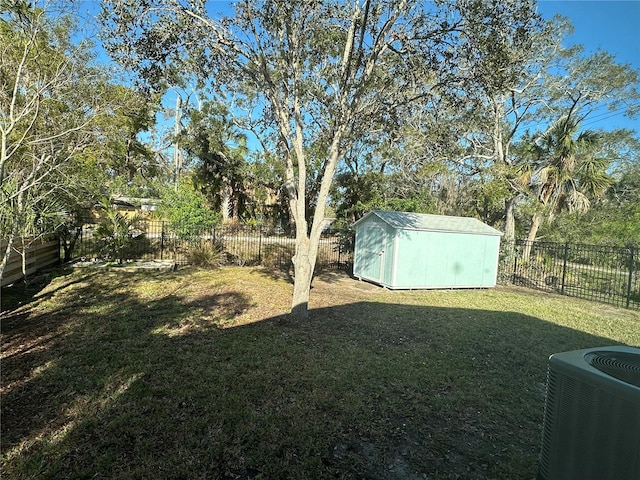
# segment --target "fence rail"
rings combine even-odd
[[[516,241],[515,244],[506,244],[502,246],[503,253],[500,267],[501,277],[514,284],[576,297],[597,301],[631,309],[640,309],[640,250],[636,247],[617,247],[562,243]]]

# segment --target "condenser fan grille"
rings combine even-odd
[[[586,362],[598,370],[626,383],[640,387],[640,354],[626,352],[604,351],[593,351],[588,353],[584,357]]]

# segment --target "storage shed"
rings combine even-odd
[[[354,259],[354,276],[393,289],[421,289],[495,287],[496,282],[501,232],[474,218],[373,210],[353,224],[356,228]]]

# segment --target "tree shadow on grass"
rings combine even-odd
[[[46,291],[46,298],[50,297],[58,290],[64,288],[69,285],[62,283],[55,289],[47,289],[48,285],[56,278],[68,275],[69,271],[66,267],[52,269],[46,273],[36,275],[29,277],[27,281],[18,281],[11,285],[0,289],[0,315],[4,312],[10,311],[38,300],[44,298],[43,291]]]
[[[520,313],[363,302],[313,310],[307,323],[280,317],[240,327],[220,329],[216,319],[250,307],[250,300],[241,293],[214,294],[187,302],[174,293],[148,303],[137,297],[103,292],[96,299],[95,290],[80,286],[75,296],[92,293],[93,302],[56,326],[57,335],[36,347],[11,356],[2,369],[10,375],[2,393],[4,474],[8,477],[69,478],[306,478],[439,479],[532,478],[535,474],[540,438],[547,360],[550,353],[617,343],[612,340],[565,328]],[[48,325],[50,317],[35,314],[28,321]],[[11,342],[15,326],[3,325],[3,335]]]
[[[162,332],[168,336],[181,335],[192,330],[204,331],[216,328],[250,306],[249,299],[242,293],[207,294],[186,301],[170,291],[161,300],[144,302],[134,296],[106,288],[98,289],[91,281],[100,274],[88,273],[63,284],[55,289],[72,288],[74,293],[67,296],[58,310],[38,314],[38,303],[33,301],[34,310],[20,308],[2,315],[2,359],[3,449],[29,439],[39,438],[66,427],[78,416],[77,400],[90,404],[97,389],[113,371],[119,371],[128,358],[143,361],[161,353],[150,340],[151,331]],[[153,281],[154,274],[144,274],[146,281]],[[120,278],[120,287],[128,281]],[[49,299],[54,295],[53,291],[46,294]]]
[[[317,265],[314,271],[312,278],[311,288],[314,289],[314,282],[317,280],[330,284],[336,284],[343,281],[348,278],[353,278],[345,270],[336,270],[335,268],[322,265]],[[292,285],[294,284],[293,266],[287,267],[288,268],[280,267],[271,268],[262,266],[254,269],[255,272],[268,279],[278,281],[283,280]]]

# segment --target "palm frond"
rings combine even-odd
[[[591,204],[589,198],[584,194],[578,190],[574,189],[568,193],[565,200],[566,202],[566,207],[569,212],[573,212],[584,213],[589,210]]]

